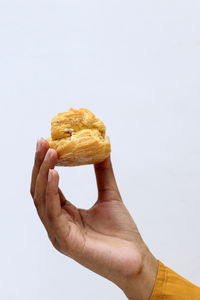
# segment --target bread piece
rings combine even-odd
[[[89,164],[95,164],[101,162],[107,158],[111,151],[111,147],[110,142],[108,137],[105,138],[105,134],[106,128],[104,124],[100,119],[96,118],[94,114],[90,111],[84,108],[78,109],[78,110],[71,108],[68,112],[60,113],[52,119],[51,126],[51,137],[47,139],[49,146],[57,151],[58,155],[58,166],[75,166]]]

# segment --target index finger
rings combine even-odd
[[[34,197],[36,181],[41,165],[47,152],[49,148],[49,144],[48,143],[45,139],[41,138],[37,141],[37,143],[35,157],[34,165],[32,171],[31,183],[30,192],[32,196],[33,197]]]

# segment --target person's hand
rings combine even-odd
[[[40,139],[37,144],[37,149],[35,157],[35,161],[32,173],[31,192],[38,214],[47,231],[49,237],[52,243],[57,250],[70,257],[86,267],[112,281],[121,288],[130,299],[149,299],[152,291],[156,276],[157,270],[157,261],[150,252],[143,241],[134,222],[122,201],[115,179],[111,163],[110,156],[104,162],[94,165],[98,189],[98,199],[94,205],[88,210],[77,208],[67,200],[65,198],[58,186],[59,180],[59,176],[57,172],[54,168],[58,159],[56,151],[49,148],[47,141]]]

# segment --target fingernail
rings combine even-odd
[[[52,179],[53,175],[53,171],[54,170],[50,169],[48,175],[48,181],[50,182]]]
[[[52,149],[49,149],[47,152],[44,160],[49,160],[53,151]]]
[[[41,138],[37,141],[36,152],[39,152],[41,150],[42,144],[42,138]]]

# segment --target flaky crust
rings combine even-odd
[[[60,113],[52,119],[51,126],[51,137],[47,139],[49,146],[57,151],[58,155],[58,166],[75,166],[89,164],[95,164],[101,162],[107,158],[111,151],[111,147],[110,142],[108,137],[105,138],[105,134],[106,128],[104,124],[100,119],[96,118],[94,114],[90,111],[84,108],[78,109],[78,110],[71,108],[68,112]]]

